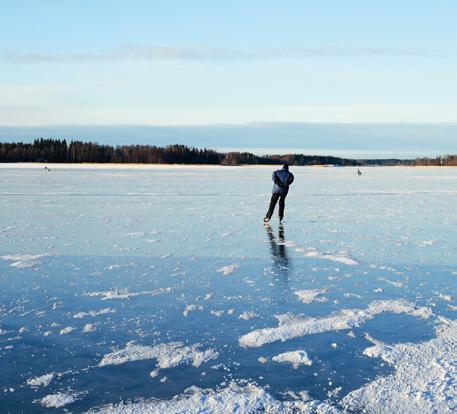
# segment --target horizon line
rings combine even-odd
[[[92,123],[84,123],[78,124],[72,123],[54,124],[56,123],[44,124],[28,124],[24,125],[18,124],[0,124],[0,128],[24,128],[47,127],[200,127],[223,126],[240,126],[263,125],[283,125],[287,124],[296,125],[457,125],[457,120],[455,121],[259,121],[237,122],[194,123],[180,123],[182,124],[160,123],[151,124],[143,123],[128,123],[110,124],[104,123],[100,124]]]

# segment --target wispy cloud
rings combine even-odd
[[[106,51],[96,53],[92,52],[21,52],[14,50],[0,52],[0,61],[5,63],[18,64],[51,63],[78,63],[104,61],[128,61],[181,60],[198,61],[249,60],[272,59],[280,58],[301,59],[317,57],[334,56],[358,57],[365,56],[432,57],[442,57],[457,56],[457,51],[448,49],[422,48],[367,47],[357,47],[333,45],[326,46],[258,49],[254,50],[244,50],[214,47],[205,45],[172,46],[123,44]]]

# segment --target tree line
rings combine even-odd
[[[91,142],[73,141],[69,143],[65,140],[39,138],[30,143],[17,142],[11,143],[0,143],[0,162],[39,162],[62,163],[121,163],[194,164],[225,165],[243,165],[262,164],[271,165],[287,163],[291,165],[327,165],[350,166],[385,165],[396,165],[419,166],[425,165],[436,166],[457,166],[457,155],[449,155],[444,157],[428,158],[418,158],[414,160],[389,159],[367,160],[359,160],[329,156],[295,154],[259,156],[248,152],[231,152],[223,153],[208,149],[200,149],[177,144],[163,147],[144,145],[122,145],[116,146],[102,145]]]
[[[133,145],[117,146],[101,145],[92,142],[72,141],[68,144],[66,140],[46,139],[39,138],[30,143],[0,143],[0,162],[42,162],[65,163],[169,163],[192,164],[219,164],[221,155],[212,150],[192,148],[182,145],[173,145],[162,147],[143,145]]]

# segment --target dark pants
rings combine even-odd
[[[284,216],[285,200],[287,193],[285,194],[281,194],[273,193],[271,198],[269,208],[266,216],[269,220],[273,214],[276,205],[279,199],[279,217],[280,221]]]

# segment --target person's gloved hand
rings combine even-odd
[[[282,188],[286,188],[284,184],[285,183],[282,183],[277,177],[274,181],[275,184]]]

